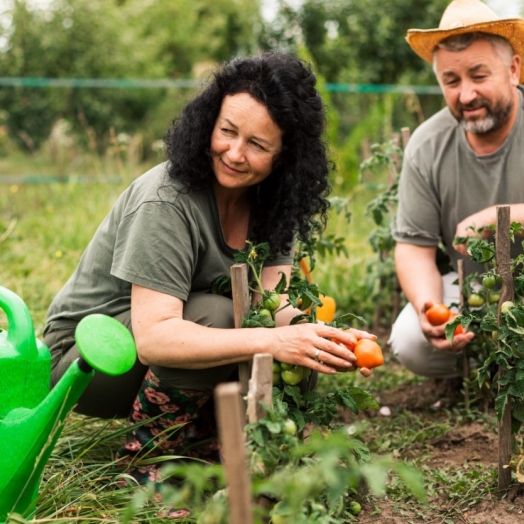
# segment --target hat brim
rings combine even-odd
[[[512,45],[514,52],[520,56],[524,62],[524,19],[515,18],[513,19],[502,19],[491,22],[485,22],[458,27],[451,29],[431,29],[427,30],[417,29],[411,29],[407,31],[406,39],[413,51],[424,60],[432,64],[433,62],[433,53],[438,43],[444,39],[450,36],[474,32],[482,32],[497,35],[503,37]],[[520,77],[520,82],[524,84],[524,64],[522,65]]]

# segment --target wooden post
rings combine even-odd
[[[229,524],[253,524],[251,497],[251,483],[248,470],[243,429],[245,421],[243,403],[241,396],[241,386],[238,382],[220,383],[215,389],[215,399],[217,415],[217,421],[224,462],[225,473],[228,489]]]
[[[232,284],[232,291],[235,328],[241,328],[242,320],[248,313],[250,308],[250,304],[248,284],[248,270],[246,264],[234,264],[230,269]],[[239,379],[241,386],[241,391],[243,395],[247,394],[249,385],[249,381],[251,373],[251,362],[241,362],[239,365]]]
[[[510,249],[511,245],[510,236],[510,207],[506,205],[497,207],[496,248],[496,258],[497,272],[502,278],[502,285],[501,296],[498,307],[498,324],[501,325],[501,305],[506,301],[512,301],[514,298],[514,283],[510,265],[511,255]],[[502,419],[498,424],[498,442],[499,446],[498,469],[498,487],[499,491],[503,491],[509,488],[511,481],[511,469],[503,467],[508,465],[511,457],[512,443],[511,420],[511,404],[509,399],[503,413]],[[503,369],[499,368],[499,376],[503,374]]]
[[[260,401],[264,402],[267,406],[272,407],[273,367],[273,357],[269,354],[255,354],[253,361],[252,377],[249,382],[248,401],[247,411],[249,423],[256,422],[265,416],[266,412],[264,408],[260,405]]]
[[[466,348],[464,348],[462,354],[462,371],[464,391],[464,398],[465,408],[469,410],[469,403],[470,399],[469,392],[469,384],[468,382],[470,373],[469,360]],[[464,295],[463,291],[464,281],[464,260],[460,259],[462,260],[458,260],[458,275],[459,297],[459,314],[463,313],[464,301]]]

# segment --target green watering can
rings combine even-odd
[[[25,303],[13,292],[0,286],[0,307],[7,315],[8,331],[0,329],[0,523],[5,522],[9,513],[15,512],[28,517],[34,513],[36,500],[43,470],[61,432],[64,419],[76,403],[93,376],[95,369],[109,375],[120,375],[131,369],[136,359],[136,348],[131,334],[122,324],[108,316],[96,314],[85,317],[77,326],[75,338],[81,357],[73,362],[56,386],[50,391],[51,373],[51,356],[47,347],[35,337],[33,322]]]

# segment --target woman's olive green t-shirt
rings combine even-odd
[[[46,332],[62,329],[75,325],[88,314],[99,313],[113,316],[130,309],[132,283],[186,300],[191,292],[210,292],[213,283],[218,277],[229,276],[237,250],[227,245],[221,228],[217,205],[212,187],[199,191],[189,190],[168,176],[166,162],[155,167],[134,181],[120,196],[109,214],[101,224],[83,254],[76,270],[55,298],[49,308]],[[292,252],[288,255],[279,255],[266,266],[292,264]]]

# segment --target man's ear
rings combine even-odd
[[[510,68],[510,78],[511,84],[515,86],[519,85],[520,81],[520,74],[522,65],[520,56],[515,54],[512,57]]]

